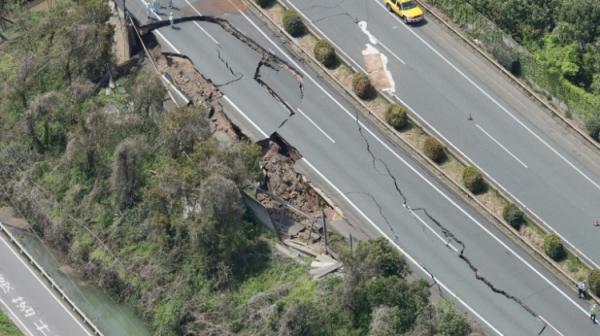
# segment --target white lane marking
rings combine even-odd
[[[174,90],[178,93],[179,96],[187,103],[189,103],[189,99],[174,85],[173,84],[165,75],[162,75],[163,80]]]
[[[441,58],[457,72],[489,99],[538,140],[570,166],[577,172],[591,183],[600,191],[600,185],[588,176],[542,138],[519,119],[476,83],[443,55],[409,27],[403,24],[403,27],[416,37]],[[373,1],[385,10],[385,8],[381,3],[376,0]],[[401,20],[393,15],[392,16],[397,20],[401,22]],[[386,9],[386,13],[391,14]]]
[[[484,318],[476,311],[452,291],[442,282],[431,274],[427,269],[420,264],[409,254],[403,249],[392,239],[388,237],[384,231],[383,231],[359,208],[335,185],[305,158],[301,159],[313,170],[331,187],[353,208],[384,237],[393,245],[415,265],[425,274],[435,281],[438,284],[447,292],[451,295],[491,329],[499,335],[503,335],[500,331]]]
[[[577,254],[585,259],[596,268],[600,268],[600,265],[593,260],[567,239],[546,221],[512,193],[477,164],[468,156],[444,136],[434,127],[397,95],[394,95],[394,97],[412,111],[415,116],[449,144],[473,165],[483,172],[497,185],[505,192],[509,195],[522,207],[526,209],[548,228],[552,233],[556,234],[559,238],[570,246]],[[386,12],[400,22],[400,24],[422,41],[441,57],[457,71],[462,74],[459,70],[442,55],[430,46],[419,36],[408,27],[399,19],[383,8]],[[534,133],[515,117],[509,113],[512,118],[516,120],[524,127],[534,135],[547,146],[549,146],[546,142]],[[552,147],[549,147],[552,151],[564,160],[567,160]],[[348,59],[353,60],[348,55],[336,45],[334,44]],[[568,161],[565,161],[576,170],[581,173],[575,166]],[[598,188],[599,186],[592,181],[593,184]],[[366,72],[366,70],[359,66],[362,70]],[[332,40],[323,34],[326,37],[331,41]],[[589,181],[591,180],[584,175]],[[298,12],[300,11],[294,6]]]
[[[228,96],[224,95],[223,94],[223,99],[224,99],[238,111],[247,121],[261,133],[264,137],[265,138],[269,138],[268,134],[266,133],[257,125],[244,113],[242,111]]]
[[[194,20],[194,24],[210,38],[215,44],[220,45],[220,43],[199,24],[195,21]],[[186,3],[200,16],[202,16],[201,12],[194,7],[188,0],[185,0]]]
[[[415,217],[430,231],[438,238],[443,242],[444,242],[444,245],[450,247],[455,253],[459,253],[459,251],[456,247],[452,245],[449,239],[446,240],[441,236],[431,227],[418,215],[413,211],[410,209],[408,209],[411,214]]]
[[[29,330],[25,324],[18,316],[10,307],[5,301],[0,298],[0,302],[12,316],[12,320],[17,322],[20,326],[21,327],[20,329],[21,331],[25,331],[28,335],[33,336],[35,335]]]
[[[9,249],[15,256],[26,268],[37,280],[42,286],[54,299],[68,314],[87,335],[92,336],[92,335],[81,323],[73,314],[63,303],[62,301],[58,299],[54,293],[48,288],[45,282],[40,279],[40,278],[29,266],[2,236],[0,236],[0,239]]]
[[[486,233],[512,254],[565,298],[581,311],[587,315],[587,311],[579,305],[558,287],[507,245],[464,209],[434,184],[425,177],[425,176],[398,154],[386,143],[378,137],[349,111],[338,101],[301,67],[271,39],[244,13],[238,9],[238,12],[243,16],[272,44],[298,69],[318,87],[351,118],[355,121],[394,156],[449,202],[472,221],[478,225]],[[406,107],[412,110],[407,104]],[[301,13],[297,8],[297,12]],[[327,35],[322,35],[327,38]]]
[[[178,54],[181,54],[181,52],[165,37],[160,31],[156,30],[154,32],[169,45],[170,48],[173,49],[174,52]]]
[[[497,140],[493,137],[484,129],[480,126],[481,125],[476,124],[476,127],[486,135],[494,142],[500,147],[514,159],[527,169],[529,167],[515,155],[511,152]]]
[[[331,137],[323,130],[307,115],[299,108],[297,108],[297,111],[303,116],[316,128],[333,143],[336,143],[334,139]]]
[[[555,327],[550,323],[543,317],[541,315],[539,316],[538,317],[549,326],[557,333],[561,336],[564,336],[564,334],[562,333]]]

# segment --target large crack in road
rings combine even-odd
[[[381,173],[376,166],[376,162],[380,162],[384,166],[386,175],[393,181],[394,188],[402,200],[402,206],[406,208],[416,219],[416,213],[421,212],[440,230],[448,242],[453,241],[457,243],[460,247],[458,256],[469,268],[473,273],[476,279],[486,285],[491,291],[504,297],[516,303],[520,306],[532,316],[540,321],[543,325],[537,336],[541,335],[547,327],[547,323],[532,309],[520,299],[504,290],[500,289],[485,277],[481,275],[478,268],[465,254],[467,247],[465,243],[460,239],[440,221],[430,214],[425,207],[411,208],[408,204],[408,200],[404,193],[400,187],[398,180],[391,171],[387,163],[382,159],[377,157],[373,152],[369,141],[363,132],[363,128],[362,124],[358,119],[358,112],[356,115],[356,121],[358,132],[364,141],[366,150],[371,158],[373,167],[377,172]],[[388,219],[383,213],[383,209],[374,196],[367,193],[361,193],[369,196],[378,208],[380,215],[393,235],[396,242],[399,243],[399,237]],[[429,286],[438,285],[438,289],[441,289],[435,277],[432,273],[426,270],[434,283]]]

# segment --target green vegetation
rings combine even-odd
[[[354,93],[361,99],[366,100],[372,99],[375,95],[376,92],[369,79],[367,76],[361,73],[358,73],[353,76],[352,85]]]
[[[326,40],[319,40],[316,44],[314,48],[314,54],[315,58],[327,68],[332,68],[338,63],[336,54],[335,50],[331,44]]]
[[[408,124],[408,120],[406,110],[401,106],[396,104],[391,105],[386,112],[385,117],[386,122],[396,130],[401,130],[405,128]]]
[[[504,207],[503,212],[503,217],[514,229],[519,230],[521,226],[524,222],[524,218],[525,216],[523,212],[516,205],[509,203]]]
[[[559,261],[565,258],[566,252],[562,243],[559,237],[554,234],[547,234],[544,239],[544,250],[547,255],[555,261]]]
[[[20,331],[6,315],[1,311],[0,312],[0,335],[5,336],[21,336],[22,334]]]
[[[455,21],[465,28],[468,34],[480,41],[491,54],[505,67],[514,73],[534,82],[545,91],[559,98],[585,122],[597,119],[600,114],[600,31],[597,26],[600,21],[600,1],[560,0],[543,1],[525,0],[510,0],[506,1],[484,0],[427,0],[442,9]],[[505,37],[511,37],[525,48],[509,43]],[[597,139],[597,128],[590,128],[588,123],[588,131]]]
[[[443,146],[438,140],[431,136],[427,136],[423,143],[423,151],[426,156],[434,162],[438,164],[442,163],[446,158],[446,154]]]
[[[63,253],[82,275],[114,296],[119,301],[133,306],[151,325],[156,335],[206,334],[273,335],[375,335],[409,333],[423,329],[434,333],[460,336],[468,334],[469,326],[463,316],[449,306],[430,303],[428,283],[406,279],[410,272],[403,258],[383,239],[360,243],[353,252],[340,247],[345,269],[343,277],[331,277],[318,283],[309,278],[306,266],[282,258],[270,247],[274,244],[245,208],[240,190],[263,179],[260,164],[263,149],[245,141],[222,143],[212,137],[207,105],[163,109],[165,92],[159,77],[143,58],[115,70],[117,88],[106,96],[107,69],[113,67],[110,52],[112,29],[106,22],[110,12],[104,0],[84,0],[76,3],[56,3],[48,14],[17,13],[11,32],[21,36],[0,45],[2,55],[0,74],[0,199],[13,201],[28,218],[37,233]]]
[[[300,37],[307,33],[307,29],[299,14],[292,10],[285,10],[282,20],[283,26],[286,31],[293,37]]]
[[[479,170],[473,167],[465,167],[463,171],[462,177],[463,185],[470,191],[474,194],[480,194],[486,190],[486,185],[484,180]]]
[[[600,270],[596,269],[590,272],[588,279],[588,284],[590,291],[596,295],[596,296],[600,296]]]

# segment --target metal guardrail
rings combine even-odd
[[[43,276],[52,291],[58,294],[63,301],[68,304],[71,309],[95,336],[104,336],[103,334],[93,323],[75,304],[66,294],[48,273],[35,260],[17,239],[12,234],[1,221],[0,223],[0,232],[4,234],[9,239],[10,243],[17,248],[19,252],[36,271]]]

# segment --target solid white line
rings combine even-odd
[[[562,333],[555,327],[544,318],[540,315],[541,316],[537,316],[549,326],[557,333],[561,336],[564,336],[564,334]]]
[[[587,311],[580,306],[571,298],[524,259],[490,231],[457,203],[434,184],[430,181],[420,172],[392,149],[387,143],[382,140],[359,120],[338,101],[301,67],[271,39],[244,13],[238,9],[238,12],[244,17],[300,71],[318,87],[351,118],[355,121],[394,156],[449,202],[472,221],[477,224],[480,228],[523,263],[525,265],[546,282],[576,307],[587,315]]]
[[[526,168],[528,168],[528,166],[515,155],[511,152],[497,140],[493,137],[485,130],[480,126],[481,125],[476,124],[476,127],[480,130],[507,153],[517,161],[523,166]]]
[[[459,253],[459,250],[450,243],[450,240],[446,240],[440,235],[431,227],[418,215],[413,211],[409,208],[409,212],[415,217],[430,231],[438,238],[443,242],[444,242],[444,245],[450,247],[455,253]]]
[[[155,33],[168,44],[170,48],[172,48],[175,53],[179,54],[183,54],[164,36],[160,31],[156,30],[153,32]]]
[[[175,86],[172,83],[163,73],[162,77],[164,81],[165,80],[170,87],[174,89],[183,100],[187,102],[185,103],[189,103],[189,99]]]
[[[596,268],[600,268],[600,265],[585,254],[577,247],[544,220],[524,203],[488,173],[478,165],[440,132],[428,122],[410,106],[398,96],[394,95],[397,100],[403,104],[428,127],[448,144],[452,147],[474,166],[478,168],[482,172],[505,192],[509,195],[521,206],[526,209],[532,214],[550,230],[555,234],[580,256]],[[462,74],[459,70],[442,55],[408,27],[398,18],[386,10],[383,6],[384,11],[393,17],[401,23],[401,25],[407,29],[424,43],[428,46],[457,71]],[[533,134],[541,141],[548,146],[548,144],[536,134],[528,128],[511,114],[505,110],[512,118],[516,120],[524,127]],[[564,160],[566,159],[551,147],[548,147],[552,150]],[[567,163],[576,170],[581,173],[576,167],[567,160]],[[591,182],[598,188],[599,186],[584,175]],[[349,56],[341,50],[344,55]],[[365,72],[367,70],[360,68]]]
[[[335,143],[334,139],[332,138],[324,131],[308,116],[299,108],[297,108],[297,111],[302,115],[316,128],[324,135],[333,143]]]
[[[220,45],[220,43],[199,24],[195,21],[194,20],[194,24],[208,36],[215,44]],[[184,1],[200,16],[204,15],[197,9],[187,0]]]
[[[399,18],[392,15],[397,20],[402,23],[403,27],[416,37],[430,49],[441,58],[457,72],[489,99],[538,140],[570,166],[577,172],[595,186],[600,191],[600,185],[588,176],[554,148],[513,114],[482,88],[438,51],[412,29],[404,24]],[[376,3],[385,10],[385,8],[378,0],[372,0]],[[386,13],[391,14],[386,9]]]
[[[359,208],[335,185],[305,158],[301,159],[313,170],[331,187],[353,208],[384,237],[393,245],[415,265],[425,274],[431,278],[458,301],[483,322],[491,329],[499,335],[503,335],[502,333],[476,311],[453,292],[448,287],[422,266],[409,254],[397,244],[394,240],[390,238]]]
[[[37,273],[32,270],[29,266],[12,247],[0,234],[0,239],[9,249],[26,268],[38,281],[42,286],[54,299],[68,314],[79,326],[83,330],[84,330],[87,335],[92,336],[86,327],[83,326],[79,320],[73,314],[63,303],[60,299],[58,299],[54,293],[47,286],[45,282],[41,280]]]
[[[14,322],[16,319],[17,324],[19,324],[21,328],[20,329],[21,331],[25,331],[28,335],[33,336],[35,335],[29,330],[25,324],[18,316],[10,307],[9,305],[5,303],[5,301],[0,298],[0,302],[12,316]]]
[[[269,138],[268,134],[266,133],[257,125],[244,113],[242,111],[228,96],[224,95],[223,94],[223,99],[224,99],[238,111],[247,121],[261,133],[264,137],[265,138]]]

